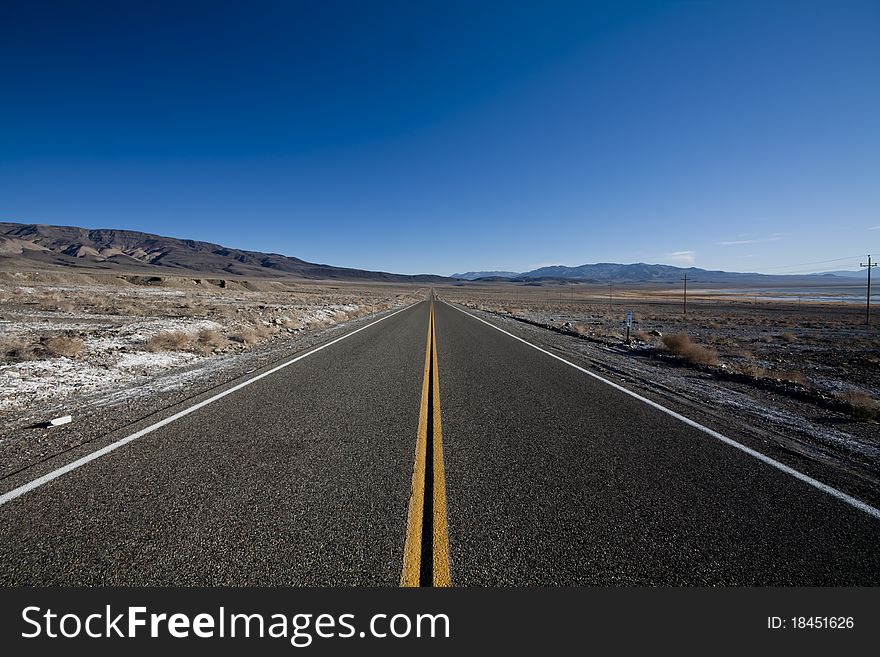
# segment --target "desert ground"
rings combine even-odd
[[[880,308],[876,309],[873,324],[866,327],[863,303],[803,301],[803,295],[792,294],[789,301],[760,290],[750,292],[691,289],[685,308],[682,290],[634,285],[616,289],[598,285],[542,286],[484,286],[475,284],[445,288],[446,298],[474,308],[504,314],[559,330],[564,329],[600,344],[626,346],[625,312],[633,311],[633,325],[630,335],[630,349],[675,355],[689,364],[716,367],[758,379],[782,380],[798,384],[855,404],[863,400],[866,415],[880,389]]]

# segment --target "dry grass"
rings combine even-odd
[[[0,342],[0,362],[18,362],[30,360],[34,360],[37,356],[35,353],[33,345],[22,339],[10,337],[5,339]]]
[[[850,389],[838,395],[840,399],[850,405],[853,417],[862,420],[877,420],[880,416],[880,400],[868,393],[861,390],[854,389]]]
[[[753,362],[748,362],[736,365],[732,369],[733,371],[755,379],[772,379],[782,381],[786,381],[801,385],[806,385],[807,381],[805,376],[802,372],[795,370],[773,370],[767,369]]]
[[[575,322],[570,328],[575,332],[580,335],[589,336],[592,332],[591,327],[581,322]]]
[[[229,342],[220,331],[213,329],[202,329],[194,336],[184,331],[167,331],[157,334],[145,342],[144,349],[151,352],[166,351],[188,351],[203,355],[211,354],[215,349],[223,349]]]
[[[229,342],[220,331],[213,329],[201,329],[198,333],[191,348],[192,351],[200,355],[209,355],[226,347]]]
[[[778,371],[774,371],[771,375],[773,378],[801,385],[806,385],[806,377],[802,372],[795,370],[780,370]]]
[[[757,379],[762,378],[768,378],[770,375],[767,369],[753,363],[744,363],[746,364],[741,364],[734,367],[734,371],[749,377]]]
[[[662,339],[665,346],[672,354],[690,363],[701,365],[716,365],[719,363],[717,351],[695,344],[694,344],[686,334],[665,335]]]
[[[84,343],[81,339],[63,336],[43,336],[34,343],[23,338],[12,337],[4,339],[0,344],[0,362],[17,362],[60,357],[75,358],[83,351]]]
[[[784,333],[780,336],[781,340],[782,340],[787,343],[792,343],[796,341],[797,339],[795,335],[791,333],[787,332],[785,333]]]
[[[260,339],[256,331],[251,328],[243,328],[230,334],[229,339],[234,342],[246,345],[252,345],[257,343]]]
[[[227,344],[227,341],[223,335],[218,331],[214,329],[201,329],[197,336],[197,343],[202,346],[212,348],[221,348]]]
[[[82,350],[85,344],[81,339],[62,336],[55,336],[57,337],[44,338],[41,342],[42,349],[47,357],[62,357],[75,358]]]
[[[156,334],[145,342],[144,347],[147,351],[153,352],[166,351],[186,351],[192,347],[193,339],[189,334],[183,331],[167,331]]]

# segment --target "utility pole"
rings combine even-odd
[[[878,263],[872,263],[871,256],[870,253],[867,258],[867,264],[863,263],[860,263],[860,267],[867,267],[867,284],[866,307],[866,325],[870,325],[870,311],[871,289],[871,269],[877,266]]]
[[[686,315],[687,309],[687,274],[685,274],[683,278],[684,284],[683,307],[683,314]]]
[[[609,282],[609,309],[611,309],[613,304],[613,282]]]

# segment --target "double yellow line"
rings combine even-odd
[[[441,422],[434,307],[433,298],[430,302],[427,343],[421,403],[409,508],[403,567],[400,582],[401,586],[410,587],[426,586],[447,587],[451,584],[449,562],[449,555]]]

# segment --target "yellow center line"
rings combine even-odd
[[[435,317],[432,301],[431,310],[433,374],[433,482],[433,587],[447,587],[451,585],[447,525],[447,516],[442,438],[440,403],[439,374],[437,351],[437,339],[435,325]]]
[[[432,299],[429,308],[428,331],[420,412],[409,506],[403,566],[400,582],[401,586],[410,587],[427,586],[444,587],[451,586],[446,511],[445,482],[442,445],[442,436],[434,307]],[[431,457],[430,470],[427,461],[429,448]]]

